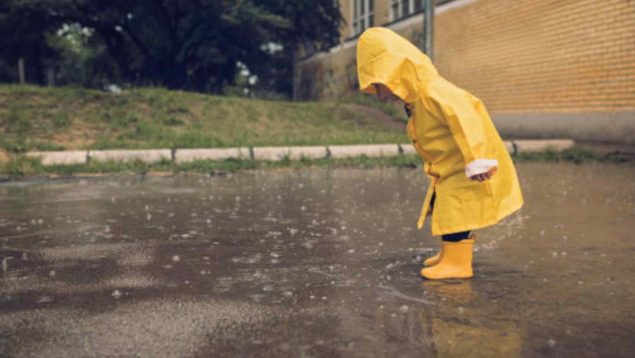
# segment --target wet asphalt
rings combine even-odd
[[[313,169],[245,172],[228,176],[120,177],[0,184],[0,357],[105,357],[118,356],[165,357],[487,357],[631,357],[635,355],[635,182],[635,165],[522,163],[517,167],[526,201],[525,208],[497,225],[477,232],[473,280],[423,281],[418,276],[422,260],[436,251],[440,241],[415,227],[426,184],[420,169]]]

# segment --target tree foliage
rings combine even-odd
[[[337,43],[342,19],[337,2],[332,0],[300,0],[292,1],[270,0],[6,0],[0,6],[0,30],[5,35],[0,41],[4,52],[0,56],[4,64],[0,63],[0,79],[9,80],[16,78],[1,71],[14,65],[18,58],[25,58],[29,64],[31,82],[44,83],[43,71],[47,63],[57,63],[59,76],[65,66],[84,66],[84,77],[103,77],[109,81],[140,85],[156,85],[170,88],[221,93],[225,85],[234,83],[237,73],[237,62],[242,63],[265,84],[277,90],[289,91],[291,58],[298,45],[326,48]],[[91,36],[81,43],[90,52],[72,51],[62,42],[53,40],[59,33],[61,26],[89,29]],[[282,51],[270,51],[270,44],[281,45]],[[85,79],[82,84],[91,83]]]
[[[7,80],[16,80],[18,76],[16,68],[19,58],[25,59],[26,67],[33,69],[27,73],[27,78],[30,82],[39,83],[44,83],[44,74],[45,60],[55,55],[53,49],[47,44],[46,36],[54,31],[60,24],[39,4],[24,0],[5,0],[0,3],[0,47],[0,78]]]

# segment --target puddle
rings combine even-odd
[[[318,169],[248,172],[226,177],[118,178],[0,185],[0,356],[93,356],[116,355],[175,356],[327,356],[331,357],[408,356],[631,356],[635,350],[635,287],[632,274],[635,262],[635,167],[626,165],[522,163],[518,167],[526,203],[522,211],[494,227],[477,232],[474,280],[423,281],[417,276],[422,259],[435,253],[439,241],[414,228],[426,186],[419,169]]]

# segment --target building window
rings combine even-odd
[[[353,33],[356,35],[361,33],[367,28],[374,26],[374,0],[353,0]]]
[[[423,0],[391,0],[391,17],[392,21],[409,16],[409,15],[414,14],[423,10]]]

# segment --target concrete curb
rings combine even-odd
[[[255,160],[276,161],[283,160],[287,158],[293,160],[298,160],[302,158],[311,159],[320,159],[328,157],[328,149],[324,146],[306,146],[304,147],[298,146],[296,147],[253,147],[253,159]]]
[[[352,145],[330,146],[328,148],[330,152],[330,157],[335,158],[345,158],[356,157],[364,155],[370,157],[374,157],[395,156],[400,154],[399,145],[397,144],[380,144],[376,145]]]
[[[38,151],[36,152],[29,152],[25,155],[29,158],[39,158],[42,164],[46,166],[55,165],[65,165],[82,164],[87,163],[88,159],[88,151],[65,151],[43,152]]]
[[[373,157],[387,157],[405,154],[416,154],[415,150],[411,144],[378,144],[376,145],[350,145],[316,146],[270,147],[190,149],[120,150],[109,150],[34,152],[30,152],[25,155],[30,158],[39,158],[43,165],[59,165],[84,164],[90,161],[139,161],[147,163],[152,163],[164,160],[179,163],[191,162],[201,160],[250,159],[268,161],[277,161],[286,159],[297,160],[302,158],[313,159],[336,158],[346,158],[362,156]],[[552,139],[548,140],[516,140],[504,142],[506,149],[512,154],[538,152],[549,150],[560,151],[568,149],[574,146],[574,141],[569,139]]]
[[[540,152],[549,150],[556,151],[561,151],[572,148],[575,144],[574,140],[566,139],[554,139],[550,140],[517,140],[511,141],[513,151],[510,151],[510,153],[515,154],[519,153]]]
[[[415,154],[417,153],[415,147],[409,144],[403,144],[399,145],[399,150],[401,154]]]
[[[214,160],[237,159],[247,159],[251,158],[250,149],[248,148],[218,148],[214,149],[178,149],[174,151],[174,159],[176,163],[182,163],[191,162],[199,160]]]
[[[154,150],[110,150],[88,151],[88,161],[97,161],[101,162],[108,161],[120,161],[124,162],[135,161],[140,161],[148,163],[157,162],[164,160],[172,161],[172,151],[169,149],[158,149]]]

